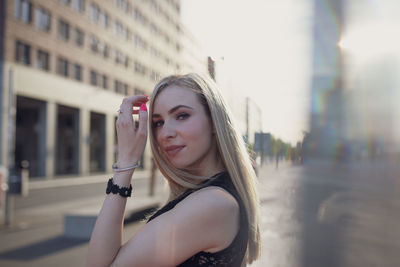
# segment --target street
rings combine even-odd
[[[387,175],[376,180],[377,173],[363,166],[360,170],[353,168],[344,168],[327,165],[294,165],[282,162],[277,169],[274,164],[262,166],[259,172],[259,188],[261,208],[262,256],[251,267],[286,266],[400,266],[400,259],[398,253],[400,246],[400,238],[397,223],[400,214],[397,200],[399,191],[398,182],[394,178],[395,170],[386,167]],[[19,223],[10,229],[1,229],[0,266],[84,266],[88,244],[87,240],[79,240],[69,239],[63,236],[62,213],[74,206],[78,206],[102,200],[104,183],[77,187],[66,187],[62,189],[51,189],[33,190],[28,198],[31,202],[25,204],[22,198],[17,203],[17,216]],[[366,212],[362,212],[363,206],[357,206],[352,210],[348,210],[356,201],[346,204],[346,221],[338,219],[339,224],[330,222],[332,215],[345,213],[338,213],[338,205],[330,198],[338,196],[338,192],[353,192],[354,187],[360,192],[368,192],[368,200],[373,196],[380,196],[379,201],[374,198]],[[125,224],[124,240],[128,240],[143,222],[134,222]],[[147,180],[141,179],[134,182],[138,198],[147,193]],[[161,194],[165,188],[160,180],[156,191]],[[329,211],[330,217],[320,211],[322,207]],[[68,195],[74,190],[71,201]],[[370,209],[380,203],[384,205]],[[369,218],[363,221],[358,218]]]

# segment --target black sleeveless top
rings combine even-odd
[[[147,222],[168,211],[175,207],[178,203],[197,190],[210,186],[217,186],[223,188],[233,196],[239,204],[240,214],[240,227],[232,243],[226,248],[220,251],[213,253],[202,251],[194,255],[179,265],[178,266],[184,267],[203,266],[201,267],[216,266],[240,267],[246,252],[248,239],[248,225],[246,213],[243,203],[231,181],[229,174],[227,172],[223,172],[214,176],[202,183],[200,189],[189,189],[175,199],[169,202],[152,216],[151,216]]]

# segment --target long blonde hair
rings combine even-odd
[[[258,194],[256,188],[256,177],[250,161],[243,139],[236,129],[232,117],[222,96],[218,90],[216,85],[210,78],[192,73],[185,75],[179,75],[169,76],[163,79],[156,85],[151,98],[149,111],[150,117],[153,112],[154,101],[159,93],[166,88],[172,85],[178,86],[195,92],[199,98],[200,102],[206,109],[206,113],[210,116],[214,128],[219,153],[222,159],[224,166],[228,172],[233,183],[242,200],[247,213],[247,218],[249,225],[249,233],[247,253],[247,262],[251,263],[259,257],[261,248],[259,221],[259,203]],[[208,178],[206,177],[197,176],[180,169],[174,168],[163,155],[156,141],[152,124],[150,123],[151,130],[149,132],[151,147],[155,161],[162,174],[166,177],[169,185],[171,194],[169,199],[173,199],[187,189],[198,188],[200,182]]]

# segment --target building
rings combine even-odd
[[[320,1],[314,0],[313,34],[312,75],[311,85],[310,132],[310,138],[306,146],[308,156],[317,157],[332,157],[338,145],[344,137],[343,106],[343,56],[338,45],[343,32],[344,22],[344,9],[342,1],[331,0],[327,1]]]
[[[0,121],[0,166],[19,166],[22,159],[30,162],[29,170],[31,179],[40,178],[51,179],[56,176],[75,176],[112,171],[111,167],[116,158],[116,135],[114,125],[118,108],[124,96],[135,94],[150,94],[154,85],[162,76],[181,72],[182,62],[182,28],[180,20],[180,0],[161,1],[117,0],[110,1],[100,0],[6,0],[1,2],[0,89],[2,115]],[[145,157],[142,161],[142,167],[147,168],[150,157],[148,145]]]
[[[181,40],[182,46],[181,53],[182,63],[180,67],[182,73],[196,72],[199,73],[207,73],[207,57],[201,47],[198,41],[188,29],[182,24],[181,31],[182,29]]]
[[[305,145],[307,156],[312,157],[340,160],[361,159],[374,159],[378,157],[395,157],[397,161],[400,153],[399,109],[397,104],[399,99],[398,87],[400,83],[399,76],[400,55],[398,45],[398,16],[399,4],[395,1],[382,1],[375,5],[358,1],[348,1],[336,0],[322,1],[314,0],[313,34],[313,70],[311,94],[311,120],[310,134]]]

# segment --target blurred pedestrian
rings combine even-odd
[[[260,253],[260,237],[258,217],[258,197],[255,186],[255,174],[241,136],[234,127],[231,115],[214,83],[211,79],[194,74],[179,76],[169,76],[160,81],[156,86],[150,101],[149,115],[150,125],[149,137],[155,163],[167,180],[170,188],[170,197],[169,202],[148,219],[147,223],[126,243],[122,244],[123,219],[126,199],[132,192],[131,178],[135,168],[144,151],[147,137],[147,96],[142,95],[127,97],[122,102],[116,124],[118,141],[118,160],[114,167],[114,176],[109,180],[106,198],[104,202],[91,237],[88,253],[87,266],[243,266],[256,260]],[[132,114],[139,114],[139,125],[136,129]],[[139,110],[132,109],[140,106]]]

